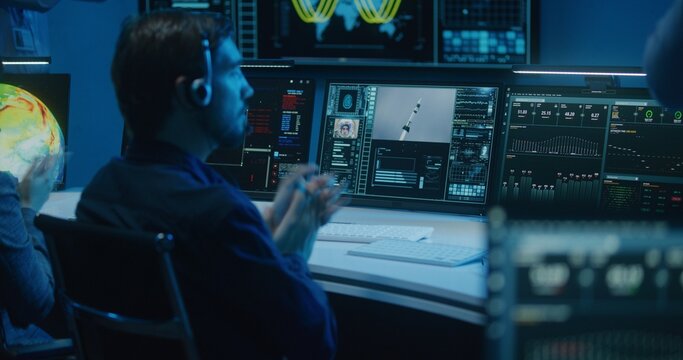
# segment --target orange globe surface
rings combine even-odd
[[[53,174],[55,182],[61,182],[63,174],[65,144],[63,133],[56,119],[50,110],[40,99],[24,89],[8,84],[0,83],[0,171],[8,171],[21,180],[34,160],[56,155],[57,163]]]

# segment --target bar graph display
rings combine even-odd
[[[644,89],[611,89],[602,93],[574,87],[519,87],[507,89],[502,140],[504,151],[500,168],[499,202],[509,207],[569,215],[592,213],[599,215],[673,217],[683,214],[683,146],[679,146],[683,135],[683,110],[663,107]]]
[[[571,159],[561,162],[555,161],[551,158],[537,158],[529,156],[508,155],[500,192],[501,203],[507,204],[512,203],[526,203],[538,205],[587,206],[594,206],[597,202],[601,186],[600,173],[600,161],[579,159]]]

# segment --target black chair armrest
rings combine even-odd
[[[64,359],[75,354],[72,339],[55,339],[55,340],[45,343],[21,346],[10,346],[6,348],[4,354],[1,355],[0,358],[13,359],[19,360],[22,359]]]

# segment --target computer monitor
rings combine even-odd
[[[677,145],[683,134],[683,109],[667,109],[652,100],[646,89],[613,89],[602,92],[592,92],[587,89],[575,87],[511,87],[507,89],[502,130],[502,175],[498,184],[499,200],[503,205],[531,210],[537,209],[547,214],[560,212],[570,215],[594,214],[610,216],[669,216],[683,213],[683,147]]]
[[[236,180],[242,189],[255,199],[271,199],[276,191],[280,181],[299,164],[308,162],[311,138],[315,85],[312,79],[273,78],[256,78],[250,77],[249,82],[254,90],[254,96],[250,99],[247,117],[251,130],[245,137],[243,145],[236,149],[219,148],[209,156],[206,162],[224,176]]]
[[[473,64],[509,64],[530,62],[531,48],[531,0],[464,1],[452,0],[374,0],[352,1],[320,0],[258,0],[256,6],[244,6],[237,9],[238,23],[246,23],[253,27],[248,31],[240,31],[237,41],[245,52],[260,58],[293,58],[303,61],[323,62],[329,64],[386,64],[390,63]]]
[[[15,177],[22,178],[34,159],[65,152],[68,138],[69,95],[70,91],[70,74],[0,74],[0,171],[10,171]],[[55,169],[55,189],[63,189],[65,184],[65,175],[64,158],[62,155]]]
[[[474,63],[479,64],[520,64],[529,63],[531,59],[532,3],[537,0],[506,0],[484,1],[439,0],[438,39],[439,47],[438,62],[448,64]]]
[[[433,0],[415,0],[411,1],[391,0],[378,4],[378,11],[365,11],[365,7],[374,6],[374,1],[294,0],[259,0],[257,4],[258,28],[258,55],[262,58],[345,59],[353,61],[364,60],[407,62],[414,61],[418,62],[431,61],[433,56]]]
[[[365,81],[347,81],[328,82],[318,150],[318,161],[322,173],[334,174],[336,181],[345,186],[353,204],[371,206],[480,214],[488,199],[492,150],[498,105],[499,88],[495,86]]]
[[[489,259],[486,339],[487,359],[511,360],[516,359],[665,359],[680,358],[683,353],[683,331],[680,326],[683,315],[683,247],[680,240],[683,236],[681,229],[661,221],[595,221],[521,219],[504,219],[501,212],[492,210],[489,217]]]

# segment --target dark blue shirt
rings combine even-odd
[[[164,143],[139,144],[133,143],[124,159],[114,159],[101,169],[83,192],[77,208],[77,220],[157,232],[171,232],[178,242],[172,256],[202,359],[251,358],[325,359],[334,357],[336,342],[335,321],[324,292],[311,278],[306,262],[298,255],[283,255],[275,248],[270,232],[257,209],[242,192],[197,158],[172,145]]]
[[[43,319],[48,315],[54,303],[54,283],[45,241],[40,231],[34,225],[35,212],[28,208],[21,208],[19,197],[16,190],[16,180],[8,172],[0,172],[0,315],[1,319],[0,326],[5,342],[11,345],[25,345],[47,341],[51,338],[31,324]]]

